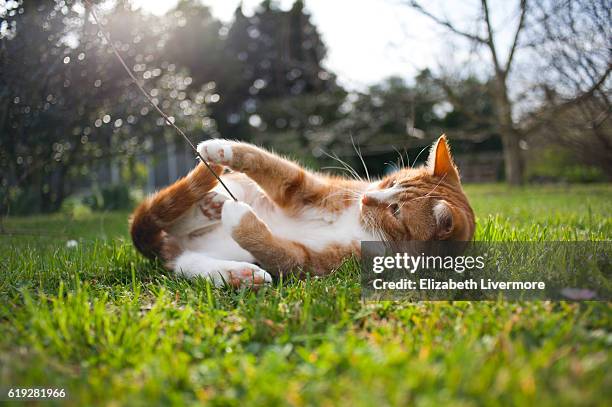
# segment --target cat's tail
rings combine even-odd
[[[165,238],[164,228],[170,225],[217,185],[218,181],[204,164],[200,164],[186,176],[144,200],[134,211],[130,220],[130,232],[135,248],[148,258],[163,257]],[[222,167],[211,164],[211,168],[218,173],[222,173]]]

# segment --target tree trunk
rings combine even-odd
[[[521,185],[523,182],[523,174],[524,170],[522,157],[519,144],[519,139],[518,134],[511,130],[502,131],[501,135],[502,139],[505,173],[506,181],[511,185]]]
[[[506,181],[511,185],[521,185],[523,182],[523,175],[524,171],[523,160],[519,144],[520,139],[520,135],[514,127],[512,119],[512,110],[511,103],[508,96],[504,75],[498,73],[494,98],[497,118],[502,141]]]

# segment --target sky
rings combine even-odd
[[[347,88],[363,90],[369,85],[376,83],[391,75],[397,75],[410,80],[419,70],[427,67],[444,69],[445,66],[455,66],[472,55],[465,43],[458,44],[449,40],[454,36],[442,36],[445,30],[418,13],[401,4],[401,0],[305,0],[306,8],[319,30],[329,50],[324,66],[338,75],[339,82]],[[473,0],[429,1],[421,2],[435,12],[448,17],[462,27],[474,26],[473,12],[478,9]],[[509,40],[513,26],[513,1],[492,2],[494,21],[502,45]],[[209,5],[214,16],[224,22],[230,22],[240,0],[201,0],[204,4]],[[163,14],[176,5],[177,0],[132,0],[134,6],[158,15]],[[242,0],[243,10],[248,16],[262,0]],[[289,9],[294,0],[279,0],[278,4],[284,9]]]

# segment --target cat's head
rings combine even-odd
[[[453,161],[446,138],[443,134],[432,146],[427,164],[419,168],[404,168],[386,177],[375,184],[363,194],[361,202],[361,214],[363,222],[375,233],[385,240],[403,241],[410,240],[452,240],[467,241],[471,239],[475,228],[474,215],[461,185],[459,173]]]

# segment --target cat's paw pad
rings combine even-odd
[[[198,203],[198,207],[203,216],[210,220],[221,220],[221,213],[224,202],[229,198],[223,195],[213,191],[212,191],[204,195],[203,199]]]
[[[250,205],[245,203],[228,200],[223,204],[221,215],[223,225],[230,233],[240,224],[244,217],[250,214],[255,215]]]
[[[265,284],[268,284],[272,282],[272,278],[270,274],[257,266],[249,264],[249,265],[242,266],[226,270],[227,279],[226,283],[235,288],[247,287],[256,288],[260,287]]]
[[[202,142],[198,144],[197,149],[200,154],[206,161],[220,164],[227,165],[232,161],[233,156],[232,147],[235,143],[231,141],[222,139],[210,139]]]

